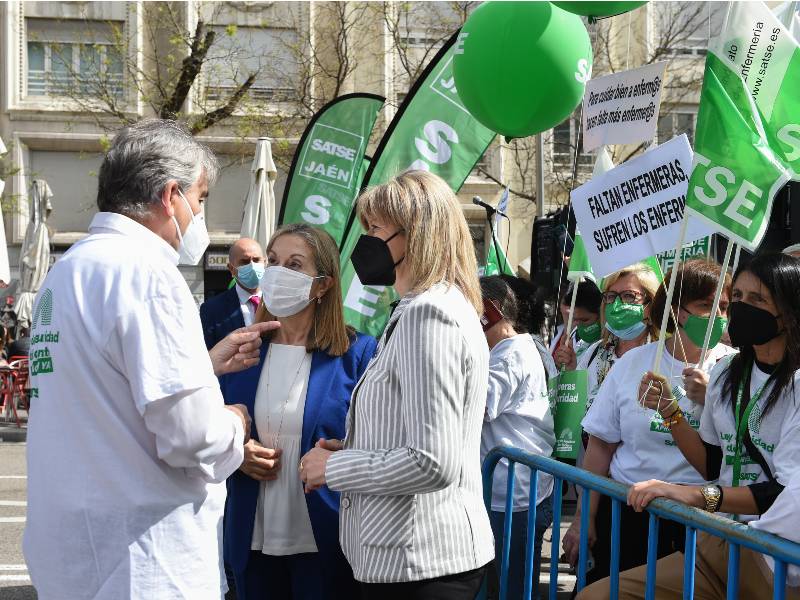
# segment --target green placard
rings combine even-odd
[[[681,261],[685,261],[698,258],[704,258],[708,256],[709,252],[711,237],[705,237],[694,242],[683,246],[681,254]],[[662,273],[666,273],[673,267],[675,260],[675,249],[657,254]]]
[[[588,375],[586,370],[575,370],[573,371],[563,371],[556,377],[551,378],[548,383],[548,387],[550,395],[551,411],[553,416],[556,439],[553,454],[555,458],[577,459],[579,449],[581,442],[581,422],[586,412],[586,406],[588,395]]]

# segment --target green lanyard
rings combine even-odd
[[[735,421],[736,441],[733,465],[733,476],[732,487],[738,487],[741,473],[741,457],[744,438],[750,415],[753,409],[757,404],[763,391],[769,381],[769,379],[753,394],[742,416],[741,414],[741,403],[743,396],[745,384],[749,385],[752,368],[752,364],[746,371],[743,379],[739,386],[737,394],[734,417]]]

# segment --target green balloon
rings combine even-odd
[[[553,1],[552,3],[569,12],[579,15],[594,17],[605,17],[618,15],[632,10],[647,3],[647,0],[620,1],[613,0],[605,1]]]
[[[478,7],[463,26],[454,59],[453,70],[458,95],[465,106],[477,120],[491,130],[512,138],[526,137],[547,130],[564,121],[581,101],[586,83],[591,75],[592,51],[588,33],[580,18],[547,2],[489,1]]]

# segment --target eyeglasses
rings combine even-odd
[[[623,304],[647,304],[648,300],[646,295],[640,292],[632,290],[625,290],[619,293],[611,291],[602,294],[602,298],[605,304],[608,305],[613,304],[618,297]]]

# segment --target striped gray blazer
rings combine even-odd
[[[456,287],[439,284],[423,293],[404,297],[393,314],[390,323],[398,322],[388,343],[383,337],[375,356],[354,390],[347,420],[347,434],[343,450],[333,453],[326,466],[327,486],[342,492],[340,508],[340,542],[357,580],[368,583],[414,581],[464,572],[483,566],[493,558],[493,536],[482,498],[480,463],[480,438],[488,384],[488,348],[475,310]]]

